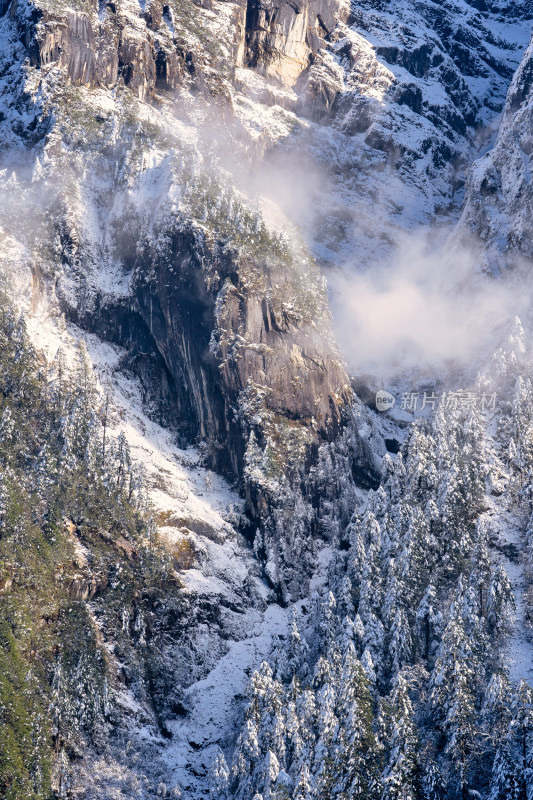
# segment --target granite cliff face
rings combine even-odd
[[[228,14],[230,26],[228,41],[231,46],[230,60],[225,59],[197,7],[212,11],[212,3],[177,2],[166,6],[161,0],[153,0],[143,8],[123,3],[83,3],[71,6],[62,2],[37,3],[30,12],[23,4],[4,2],[0,9],[1,15],[8,14],[15,22],[20,36],[28,50],[31,65],[42,69],[52,63],[64,69],[64,75],[74,83],[111,88],[120,80],[142,99],[159,90],[173,90],[184,83],[184,74],[196,75],[198,80],[212,80],[211,90],[216,91],[217,71],[233,70],[235,66],[255,68],[289,86],[293,86],[302,72],[314,62],[337,24],[339,16],[347,17],[347,9],[341,9],[338,0],[321,0],[317,2],[279,3],[246,2],[232,3]],[[191,36],[197,40],[201,47],[191,47]]]
[[[329,40],[341,17],[347,17],[348,9],[338,0],[300,0],[296,3],[283,1],[272,3],[266,3],[261,0],[251,0],[246,4],[244,41],[240,44],[236,65],[258,69],[265,74],[278,79],[283,84],[290,87],[294,86],[301,74],[317,61],[321,61],[321,53]]]
[[[128,366],[139,374],[155,413],[177,427],[185,440],[202,442],[211,466],[242,482],[251,519],[264,533],[263,551],[273,583],[285,594],[284,560],[277,550],[292,537],[288,517],[276,524],[273,510],[301,500],[316,527],[319,500],[308,483],[320,447],[339,436],[350,415],[351,389],[333,338],[325,284],[297,233],[271,230],[247,197],[233,190],[224,169],[205,163],[213,156],[189,116],[203,110],[213,124],[237,128],[232,102],[233,59],[251,62],[290,84],[317,53],[322,39],[307,29],[320,18],[332,29],[334,9],[281,7],[270,14],[268,45],[259,35],[266,22],[262,13],[232,5],[224,35],[217,41],[211,26],[220,25],[223,3],[211,12],[187,3],[170,7],[151,4],[145,9],[127,2],[98,8],[42,4],[33,8],[14,3],[4,9],[4,23],[23,44],[29,60],[28,77],[43,98],[33,106],[35,125],[48,132],[40,144],[39,191],[51,191],[49,235],[58,242],[52,259],[40,266],[46,287],[54,275],[57,299],[70,320],[129,350]],[[196,140],[190,148],[172,121],[184,111]],[[242,129],[234,135],[243,155],[254,143]],[[287,556],[288,575],[295,571],[294,556]],[[276,52],[281,60],[275,68],[269,56]],[[150,119],[150,101],[160,112]],[[119,280],[104,278],[107,270]]]
[[[208,65],[210,53],[203,56],[200,49],[192,50],[187,46],[186,33],[193,31],[201,37],[201,22],[192,3],[186,10],[186,23],[189,27],[174,36],[171,7],[155,2],[149,4],[144,13],[141,8],[130,9],[127,4],[102,3],[98,4],[84,3],[73,5],[52,2],[38,4],[31,9],[21,4],[7,4],[3,9],[13,20],[17,27],[18,34],[27,48],[31,65],[43,70],[52,64],[62,69],[64,76],[75,84],[111,88],[121,82],[142,99],[161,89],[171,90],[181,85],[185,73],[192,75]]]

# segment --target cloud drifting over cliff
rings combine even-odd
[[[350,370],[354,374],[368,373],[388,380],[407,373],[430,377],[451,369],[475,367],[484,357],[493,353],[516,315],[526,321],[530,314],[533,293],[521,267],[496,279],[480,273],[478,248],[444,238],[436,243],[434,231],[420,234],[405,234],[397,243],[389,259],[359,273],[348,266],[328,275],[331,302],[338,338]]]

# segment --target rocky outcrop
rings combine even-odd
[[[320,446],[336,440],[348,421],[352,394],[332,338],[331,323],[320,278],[304,272],[292,277],[293,266],[278,258],[256,256],[255,264],[246,254],[226,250],[190,225],[165,228],[166,247],[141,252],[135,271],[134,288],[137,304],[176,385],[184,386],[197,423],[198,437],[207,444],[213,464],[224,472],[242,477],[249,517],[257,528],[258,551],[267,567],[268,576],[283,598],[300,596],[302,575],[312,572],[313,561],[308,552],[310,538],[319,532],[320,506],[327,496],[340,503],[340,497],[314,476]],[[260,287],[251,287],[250,278],[261,274]]]
[[[45,68],[53,64],[63,69],[65,75],[72,83],[109,88],[121,83],[130,88],[141,100],[161,90],[173,90],[182,85],[185,76],[193,82],[209,82],[215,91],[220,82],[209,70],[212,53],[200,46],[194,46],[196,37],[202,35],[202,22],[193,5],[188,20],[190,30],[180,24],[175,30],[172,21],[173,13],[170,6],[164,6],[160,0],[153,0],[143,13],[140,8],[137,18],[125,2],[101,4],[100,10],[90,6],[82,11],[59,3],[50,8],[46,3],[36,3],[31,14],[27,16],[24,4],[14,0],[3,7],[3,14],[8,13],[17,25],[20,37],[27,47],[32,67]]]
[[[300,594],[296,575],[311,571],[313,562],[303,543],[319,531],[320,505],[332,491],[315,474],[320,448],[338,439],[349,419],[352,392],[332,336],[325,286],[315,266],[300,254],[281,248],[275,237],[254,255],[220,243],[186,215],[155,217],[145,235],[141,233],[132,263],[131,291],[126,298],[95,292],[90,283],[90,257],[80,232],[62,232],[66,284],[61,279],[57,287],[64,310],[74,322],[128,349],[125,365],[139,374],[152,410],[157,405],[188,441],[202,442],[211,466],[233,478],[239,478],[246,497],[249,518],[261,537],[260,552],[270,564],[269,577],[284,597]],[[343,467],[348,470],[360,447],[354,443]],[[78,242],[74,267],[71,251],[73,239]],[[340,501],[335,488],[329,500]]]
[[[325,306],[315,299],[319,316],[313,320],[298,314],[294,307],[304,293],[290,284],[282,262],[275,261],[251,264],[237,253],[226,252],[207,240],[200,230],[186,224],[184,228],[165,230],[167,242],[165,250],[158,244],[157,251],[143,250],[136,264],[134,290],[139,308],[175,381],[186,386],[198,425],[198,434],[201,439],[210,441],[217,466],[238,475],[243,471],[242,436],[235,415],[241,394],[250,383],[265,388],[265,408],[308,427],[316,437],[329,438],[340,429],[343,407],[349,399],[348,380],[332,342],[329,319]],[[260,292],[250,291],[246,280],[251,269],[261,269],[265,285]],[[280,286],[286,288],[285,302],[280,297]]]
[[[391,16],[384,4],[375,0],[366,0],[353,9],[350,21],[352,28],[367,41],[355,43],[355,49],[368,48],[368,41],[373,43],[377,64],[387,68],[394,77],[382,98],[386,104],[381,116],[389,119],[395,107],[405,107],[431,124],[447,142],[450,152],[456,148],[461,138],[469,135],[467,130],[477,125],[484,106],[503,102],[503,95],[514,70],[505,57],[496,58],[493,54],[496,45],[511,56],[513,45],[497,38],[479,14],[468,13],[459,18],[452,7],[423,2],[416,2],[400,21]],[[374,74],[358,62],[353,43],[346,42],[344,57],[348,63],[352,83],[368,91],[372,86]],[[492,73],[493,81],[481,90],[472,91],[471,78],[484,82]],[[514,4],[512,16],[526,16],[527,10],[523,4]],[[440,86],[441,94],[432,91],[431,84]],[[347,105],[346,100],[343,107],[343,117]],[[439,157],[435,152],[437,167]]]
[[[325,45],[337,23],[341,8],[340,0],[296,0],[292,2],[285,0],[277,0],[273,3],[266,0],[247,0],[244,37],[237,59],[238,64],[261,70],[266,74],[276,78],[288,86],[293,86],[303,71],[312,64],[316,55]]]

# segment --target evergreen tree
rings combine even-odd
[[[347,574],[352,584],[351,591],[354,600],[354,604],[358,604],[359,600],[360,588],[366,556],[364,529],[362,520],[353,520],[348,529],[348,534],[350,545],[347,560]]]
[[[532,800],[533,796],[533,691],[525,681],[521,680],[513,693],[511,705],[511,720],[507,742],[507,750],[509,762],[515,765],[514,772],[518,779],[520,800]],[[506,761],[505,747],[502,761]]]
[[[515,615],[515,600],[512,586],[508,576],[502,566],[498,565],[492,575],[489,587],[487,605],[487,621],[491,632],[495,639],[499,640],[505,637],[511,630]]]
[[[339,722],[336,714],[337,696],[337,674],[336,665],[321,657],[317,663],[314,676],[314,684],[317,690],[316,697],[317,740],[314,750],[313,773],[317,794],[327,800],[332,797],[333,769],[333,750]]]
[[[309,771],[307,765],[303,764],[300,772],[299,772],[294,794],[294,800],[313,800],[313,795]]]
[[[492,774],[490,787],[489,800],[520,800],[520,798],[525,796],[521,790],[521,781],[518,774],[516,765],[505,742],[497,750],[492,769]]]
[[[347,650],[343,663],[341,676],[338,708],[339,726],[338,734],[336,738],[333,769],[334,775],[333,783],[335,796],[343,800],[350,798],[371,798],[379,796],[379,759],[377,743],[373,727],[374,723],[371,694],[368,680],[352,646]]]
[[[433,582],[430,582],[419,605],[416,615],[416,628],[417,636],[416,640],[419,652],[424,660],[428,663],[433,660],[442,625],[442,615],[440,611]]]
[[[469,772],[475,752],[476,726],[475,699],[475,689],[478,678],[476,671],[476,660],[456,604],[452,607],[440,647],[432,677],[431,700],[433,705],[436,724],[440,726],[446,737],[445,751],[449,756],[455,769],[461,800],[467,800],[469,792]]]
[[[412,644],[410,628],[405,611],[399,606],[396,610],[391,627],[389,647],[389,652],[391,657],[393,674],[396,674],[405,665],[410,663],[412,655]]]
[[[230,771],[229,771],[225,757],[222,751],[219,748],[211,766],[209,777],[209,785],[210,795],[217,800],[227,800],[228,796]]]
[[[418,420],[413,424],[407,444],[407,456],[405,465],[407,485],[412,496],[417,499],[423,499],[433,488],[437,482],[437,468],[435,462],[436,443],[432,436],[425,432],[426,424],[424,420]]]
[[[485,692],[480,718],[487,738],[491,742],[491,747],[494,753],[506,738],[511,716],[511,689],[508,677],[504,672],[496,672],[492,676]]]
[[[413,718],[413,708],[409,697],[407,682],[401,673],[397,674],[391,695],[389,706],[391,710],[392,722],[391,726],[392,732],[390,746],[390,753],[384,775],[382,800],[417,800],[420,796],[418,755],[419,745]]]
[[[434,761],[430,760],[425,769],[422,781],[422,792],[424,800],[445,800],[447,796],[447,785],[437,765]]]

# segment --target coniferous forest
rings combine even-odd
[[[533,791],[533,691],[525,679],[512,683],[505,659],[518,603],[524,602],[526,625],[531,618],[533,493],[532,392],[521,325],[518,320],[506,346],[499,349],[478,385],[509,398],[503,403],[494,439],[487,436],[487,419],[478,411],[439,410],[433,419],[415,422],[394,464],[387,454],[382,465],[383,483],[354,514],[329,569],[329,593],[320,598],[316,593],[301,613],[292,611],[290,636],[254,674],[248,687],[245,719],[231,764],[220,754],[213,768],[215,796],[231,798],[377,798],[401,800],[484,797],[493,800],[529,798]],[[497,554],[516,562],[523,559],[526,591],[524,599],[518,597]],[[510,481],[503,495],[492,481],[508,469]],[[525,531],[524,537],[513,538],[512,526]],[[528,542],[525,554],[517,548]]]
[[[0,800],[533,800],[533,0],[0,0]]]
[[[446,409],[413,424],[396,460],[384,456],[381,484],[354,513],[329,566],[328,592],[291,607],[288,638],[274,643],[272,654],[252,675],[246,691],[244,716],[231,761],[219,749],[208,776],[211,794],[221,800],[256,798],[377,798],[400,800],[484,797],[493,800],[527,800],[533,790],[533,689],[523,680],[513,684],[504,658],[516,615],[516,595],[504,567],[494,561],[495,552],[512,561],[519,559],[516,543],[498,540],[498,526],[522,524],[530,532],[533,516],[532,386],[523,368],[527,362],[523,331],[518,320],[506,346],[497,352],[480,384],[510,398],[501,409],[494,438],[486,438],[486,416],[477,410]],[[86,349],[80,345],[68,369],[61,351],[51,365],[38,355],[26,335],[24,317],[15,313],[5,290],[1,299],[2,442],[1,709],[0,785],[5,798],[50,798],[53,770],[59,797],[68,796],[68,761],[77,757],[86,739],[95,746],[113,734],[116,713],[107,652],[98,634],[101,624],[113,631],[136,682],[153,682],[153,629],[147,642],[144,615],[157,619],[163,594],[166,615],[180,608],[179,564],[158,541],[140,466],[133,463],[125,437],[106,437],[107,397],[98,395]],[[526,622],[533,616],[533,551],[530,546],[524,557]],[[504,493],[487,490],[499,469],[510,476]],[[135,619],[129,620],[132,597]]]
[[[83,345],[76,351],[74,364],[67,369],[61,351],[52,365],[39,357],[29,341],[23,316],[16,313],[4,288],[0,298],[1,419],[0,558],[0,795],[7,800],[50,798],[53,768],[60,797],[65,795],[67,778],[60,773],[68,759],[79,757],[86,736],[96,743],[110,733],[114,714],[108,675],[108,655],[99,638],[94,616],[103,612],[120,639],[124,654],[131,645],[128,620],[124,621],[124,609],[136,598],[136,615],[130,626],[135,640],[144,639],[143,608],[151,606],[149,594],[168,584],[168,605],[177,589],[171,557],[158,547],[154,521],[143,486],[142,469],[132,461],[125,437],[114,440],[106,436],[107,397],[97,398],[93,371]],[[139,674],[148,673],[150,645],[141,648]]]

